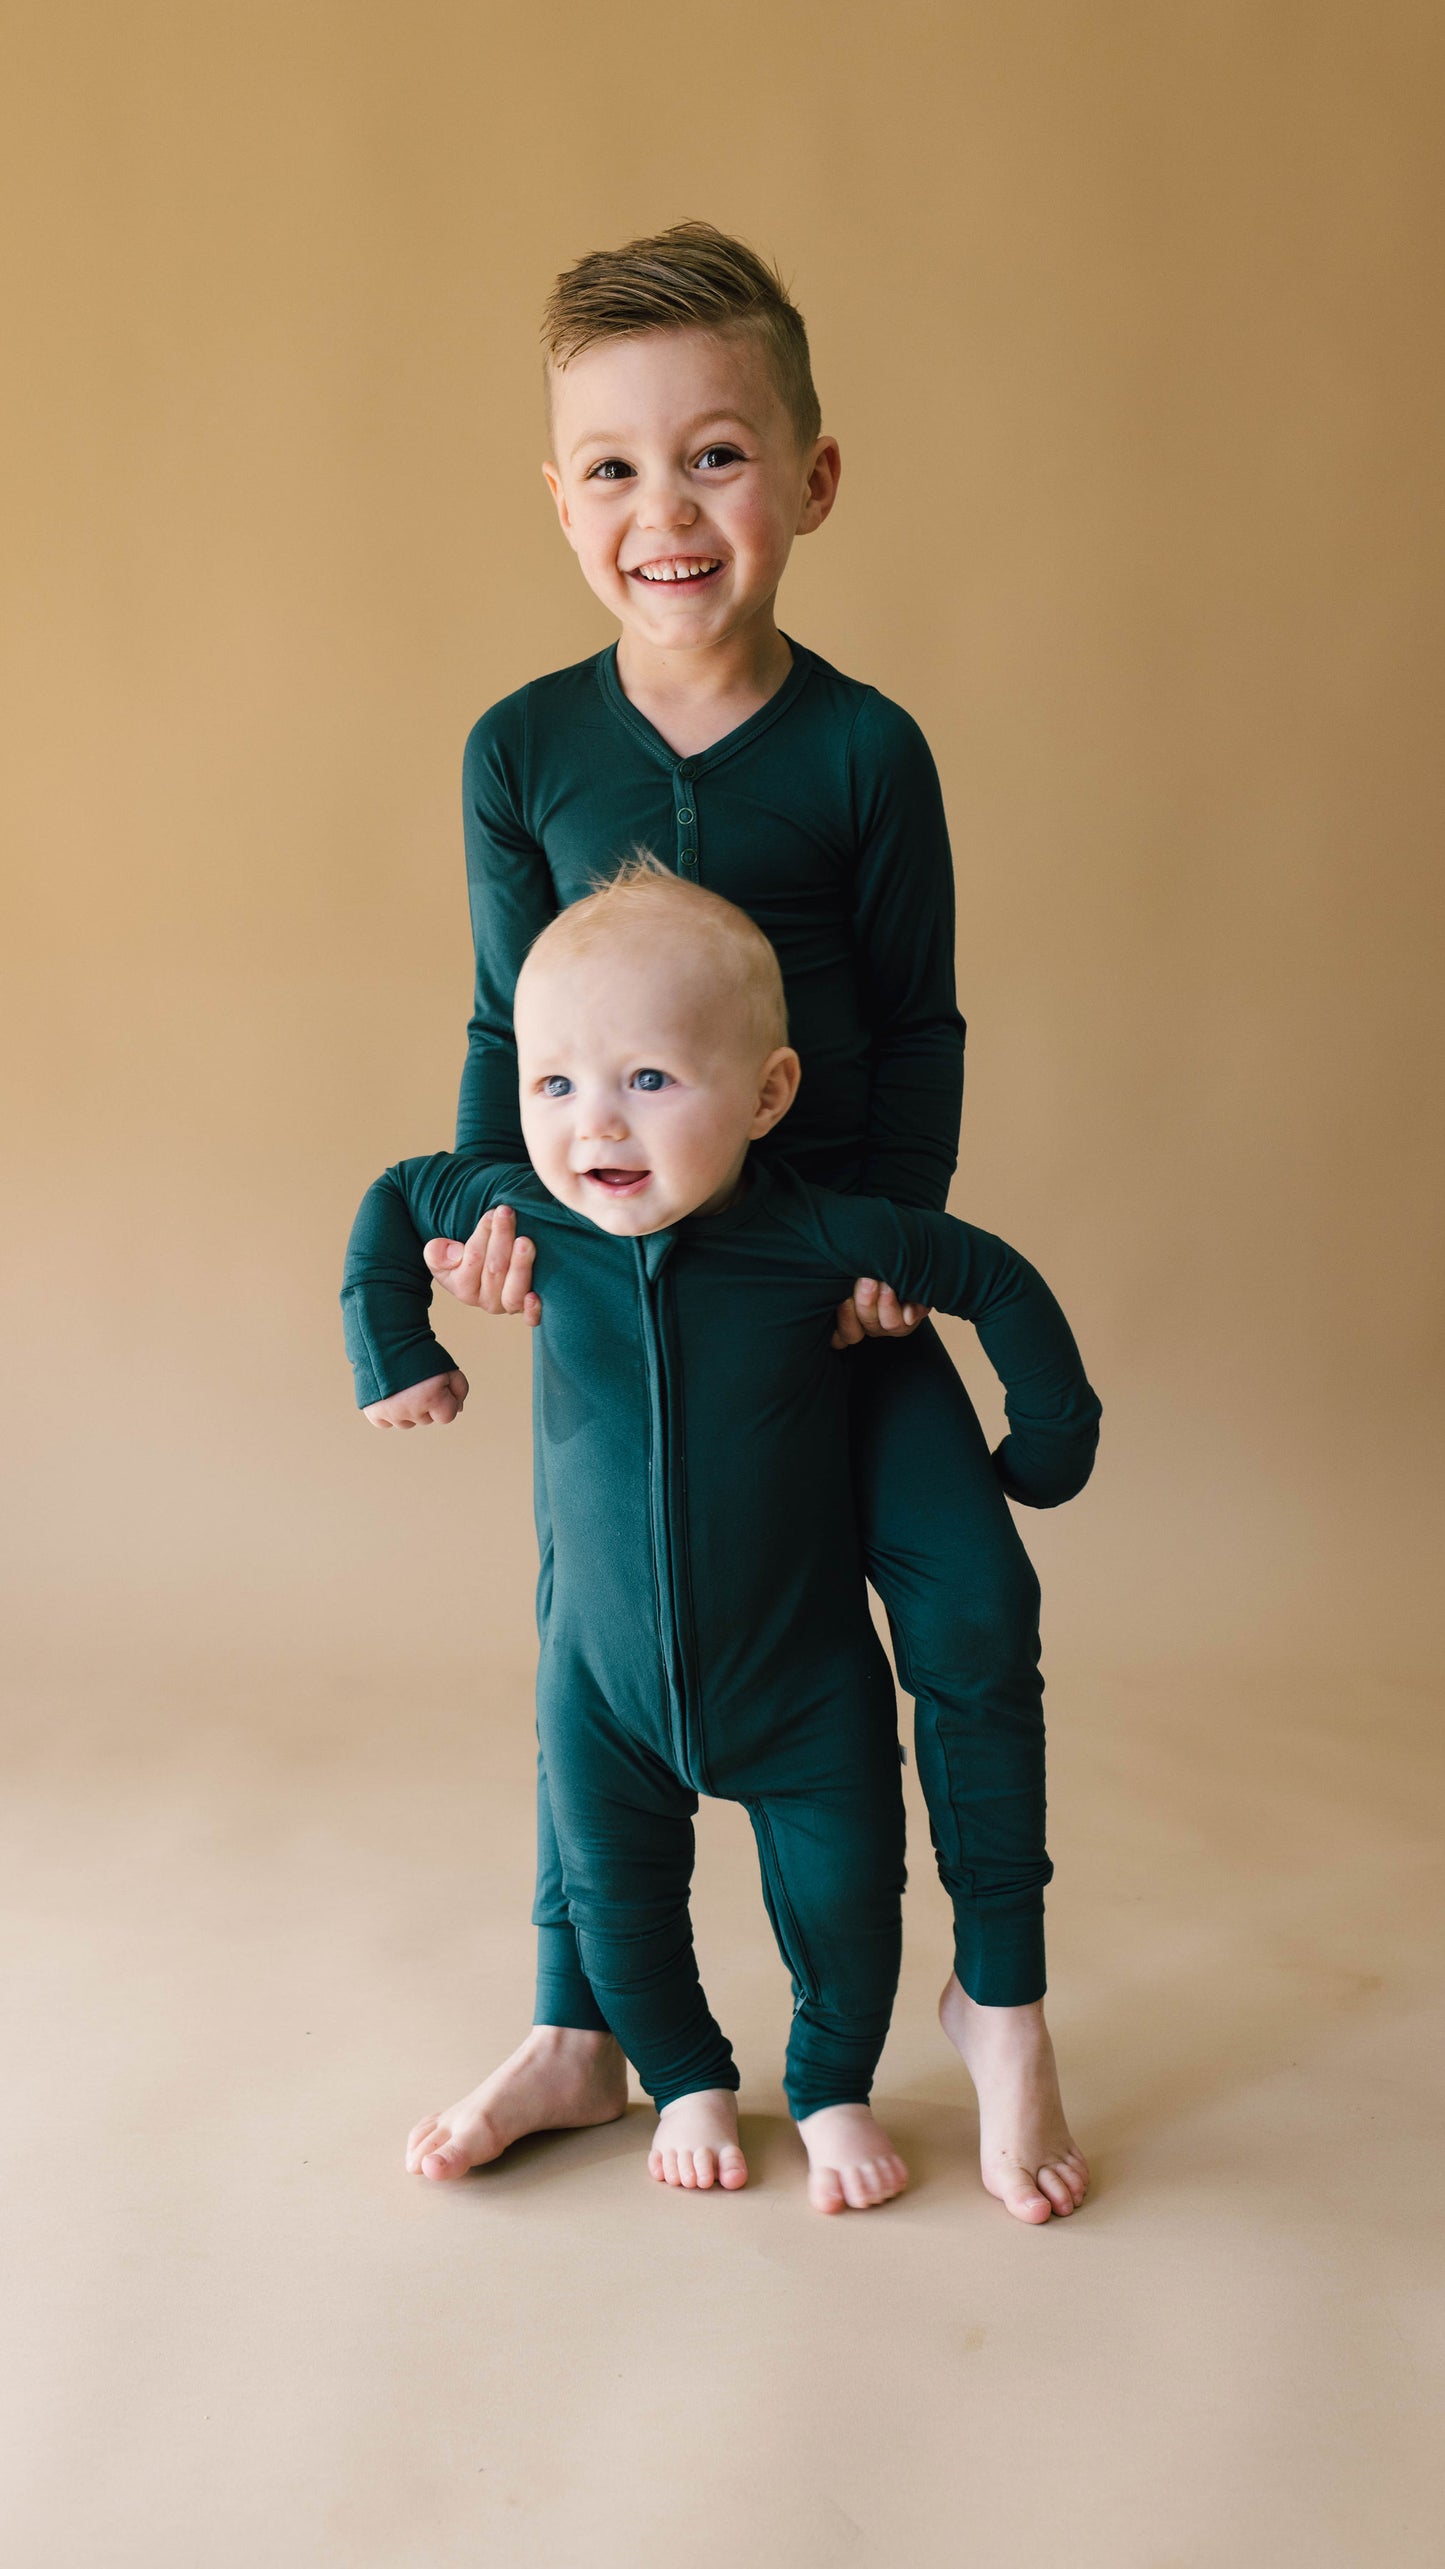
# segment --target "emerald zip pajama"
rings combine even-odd
[[[785,2084],[795,2116],[866,2097],[886,2031],[898,1966],[904,1832],[892,1681],[868,1614],[850,1462],[849,1358],[829,1348],[833,1307],[858,1271],[892,1274],[903,1293],[972,1318],[1005,1387],[1010,1428],[999,1467],[1020,1494],[1050,1506],[1081,1488],[1093,1460],[1099,1414],[1066,1322],[1041,1278],[1004,1243],[947,1217],[835,1194],[760,1163],[731,1208],[640,1240],[615,1237],[553,1201],[531,1170],[465,1153],[402,1162],[369,1190],[352,1235],[343,1290],[347,1340],[363,1407],[450,1368],[431,1331],[422,1239],[466,1234],[492,1205],[511,1203],[538,1246],[537,1419],[550,1529],[549,1596],[539,1664],[538,1723],[569,1930],[597,2007],[659,2105],[702,2087],[735,2087],[738,2073],[699,1984],[687,1907],[698,1795],[738,1800],[755,1827],[767,1906],[796,1997]]]
[[[829,1187],[939,1210],[956,1162],[965,1036],[954,998],[952,865],[938,781],[920,730],[898,706],[797,645],[786,683],[756,715],[700,756],[680,759],[621,691],[613,650],[533,682],[485,714],[467,742],[463,800],[477,981],[457,1127],[458,1144],[500,1160],[522,1160],[511,1014],[516,975],[529,944],[559,909],[586,894],[640,844],[749,912],[776,946],[804,1077],[796,1104],[757,1156]],[[1044,1990],[1043,1890],[1053,1872],[1045,1846],[1044,1745],[1036,1580],[967,1395],[938,1338],[927,1326],[906,1342],[863,1344],[846,1358],[854,1475],[865,1567],[886,1608],[900,1678],[915,1698],[915,1748],[940,1874],[954,1904],[956,1966],[965,1989],[985,2004],[1024,2003]],[[561,1879],[545,1741],[539,1758],[537,2021],[601,2027]],[[539,1439],[536,1508],[541,1560],[538,1627],[545,1633],[551,1580],[549,1500]]]

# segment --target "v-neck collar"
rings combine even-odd
[[[673,772],[681,770],[690,776],[703,773],[752,743],[787,711],[811,673],[812,654],[785,635],[793,656],[792,667],[778,690],[751,716],[704,751],[684,756],[678,753],[626,695],[616,669],[617,646],[615,642],[599,654],[596,664],[600,688],[610,707],[655,761]]]
[[[749,1158],[744,1166],[738,1191],[730,1204],[711,1214],[696,1213],[682,1217],[678,1223],[658,1232],[643,1235],[634,1242],[649,1282],[654,1282],[681,1239],[692,1245],[706,1245],[757,1219],[773,1183],[767,1168]]]

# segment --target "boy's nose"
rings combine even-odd
[[[636,510],[636,524],[643,529],[664,532],[692,524],[698,515],[697,500],[684,484],[663,480],[644,485]]]

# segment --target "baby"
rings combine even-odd
[[[423,1239],[464,1236],[490,1206],[520,1208],[538,1249],[541,1464],[552,1525],[552,1594],[539,1670],[538,1711],[571,1918],[602,2011],[660,2110],[650,2170],[667,2183],[743,2185],[733,2058],[698,1981],[688,1908],[698,1794],[738,1800],[753,1820],[770,1919],[795,1992],[784,2085],[810,2161],[809,2197],[820,2211],[867,2208],[902,2191],[907,2171],[868,2105],[900,1962],[903,1820],[892,1679],[868,1613],[849,1471],[846,1360],[830,1346],[836,1307],[861,1272],[888,1277],[901,1297],[971,1318],[1005,1387],[1010,1430],[997,1460],[1005,1488],[1049,1506],[1081,1489],[1093,1462],[1099,1412],[1064,1317],[1040,1278],[1005,1244],[950,1217],[832,1193],[747,1156],[790,1108],[799,1080],[773,948],[741,910],[643,860],[559,915],[531,947],[515,995],[521,1110],[530,1169],[452,1153],[401,1163],[368,1192],[348,1252],[343,1302],[360,1403],[377,1424],[453,1419],[469,1388],[430,1332]]]

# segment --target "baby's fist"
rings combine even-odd
[[[365,1408],[363,1414],[369,1423],[383,1428],[396,1427],[407,1429],[426,1424],[449,1424],[460,1414],[468,1395],[469,1387],[466,1377],[456,1369],[431,1378]]]

